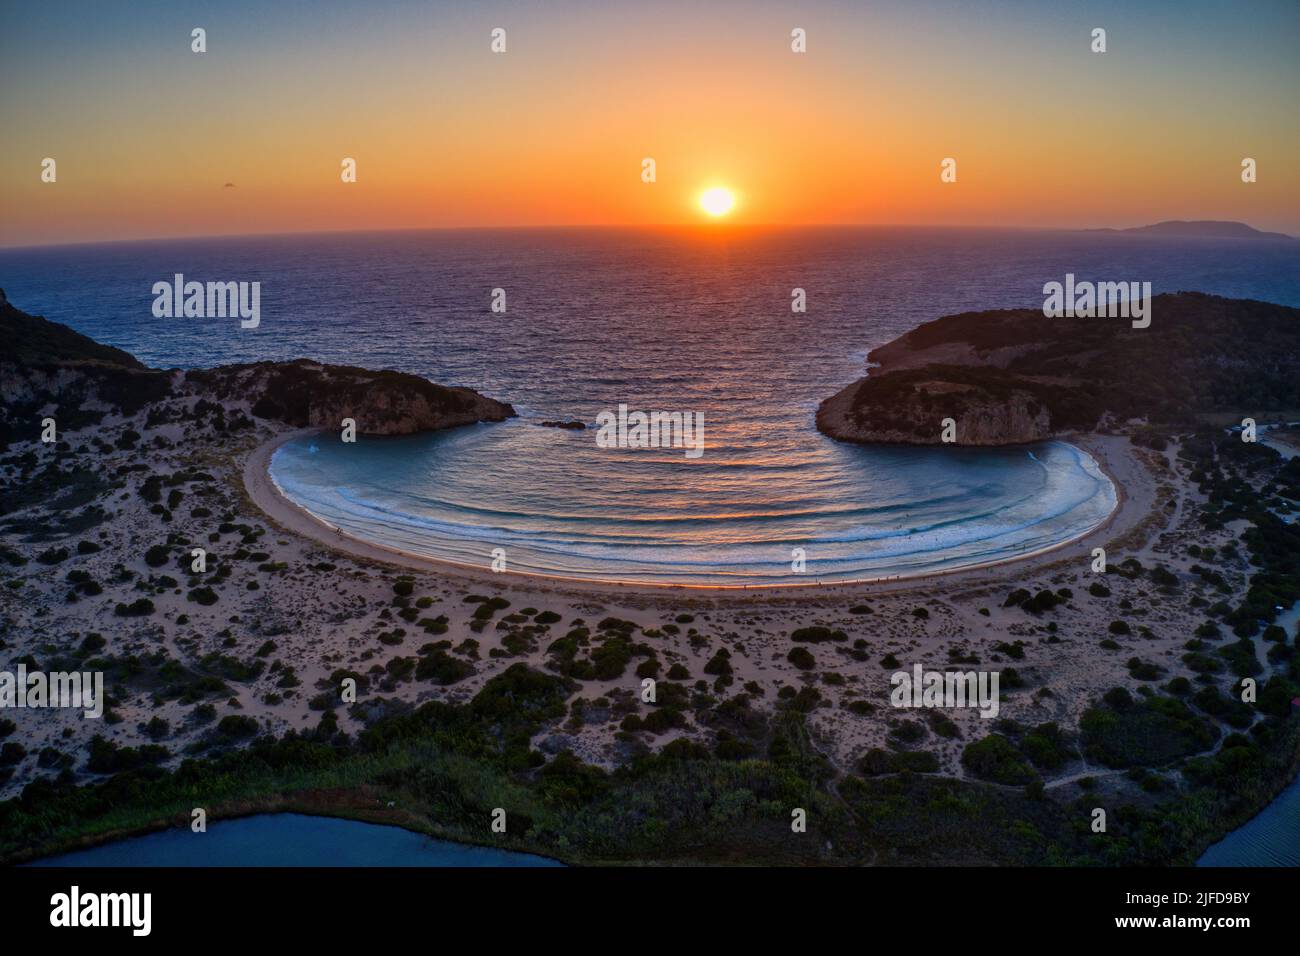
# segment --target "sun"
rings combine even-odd
[[[731,190],[724,187],[711,187],[703,192],[699,199],[700,206],[709,215],[715,217],[721,217],[731,212],[735,205],[735,196]]]

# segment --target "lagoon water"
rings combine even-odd
[[[1197,862],[1198,866],[1210,867],[1243,866],[1300,867],[1300,778],[1297,778],[1257,815],[1217,843],[1211,845]]]
[[[327,817],[280,813],[211,822],[206,833],[196,834],[187,829],[170,829],[39,860],[31,865],[66,867],[181,867],[204,866],[275,867],[387,866],[408,867],[544,867],[563,865],[545,857],[433,839],[401,828]]]
[[[838,444],[815,432],[817,402],[863,374],[866,352],[925,321],[958,311],[1041,305],[1043,283],[1065,277],[1150,281],[1155,292],[1191,289],[1300,305],[1300,242],[1169,239],[1090,233],[883,228],[779,230],[473,230],[235,238],[0,251],[0,281],[13,303],[129,351],[152,365],[185,367],[299,357],[412,372],[446,384],[466,385],[516,405],[519,420],[406,439],[298,442],[277,453],[272,474],[291,497],[348,532],[407,550],[486,566],[493,548],[505,547],[510,570],[654,582],[753,584],[878,577],[973,564],[1041,547],[1088,530],[1110,510],[1115,492],[1089,459],[1061,443],[1005,450],[861,448]],[[594,433],[537,427],[542,419],[594,419],[622,402],[634,409],[697,412],[705,423],[705,454],[692,461],[680,450],[596,449]],[[179,272],[194,280],[261,281],[260,327],[244,331],[234,319],[154,319],[151,286]],[[791,289],[807,290],[807,313],[791,313]],[[790,574],[795,547],[807,550],[807,573]],[[506,289],[506,313],[489,311],[494,288]]]

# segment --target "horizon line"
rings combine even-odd
[[[118,239],[99,239],[43,242],[20,245],[0,244],[0,252],[142,243],[181,242],[220,239],[240,239],[431,232],[505,232],[607,230],[635,231],[684,230],[721,234],[755,230],[839,229],[918,229],[1025,232],[1120,232],[1168,222],[1198,222],[1237,223],[1260,232],[1297,238],[1289,233],[1259,229],[1241,220],[1205,219],[1165,219],[1131,226],[1066,226],[876,222],[775,223],[749,223],[690,221],[627,224],[595,223],[508,225],[417,226],[157,235]]]

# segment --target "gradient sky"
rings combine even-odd
[[[734,223],[882,223],[1090,227],[1135,225],[1170,218],[1233,219],[1300,234],[1300,2],[864,2],[402,2],[0,2],[0,246],[170,236],[376,228],[701,222],[696,198],[707,185],[727,185],[740,196]],[[488,34],[495,25],[508,29],[509,52],[492,55]],[[958,161],[958,183],[941,184],[938,163],[949,155]],[[1238,170],[1245,155],[1259,162],[1259,182],[1243,185]],[[58,162],[58,183],[40,182],[40,163],[48,155]],[[639,165],[646,155],[657,160],[658,182],[642,184]],[[1108,53],[1089,52],[1090,30],[1108,29]],[[340,159],[358,161],[359,183],[340,183]],[[808,53],[790,53],[790,29],[807,29]],[[192,27],[207,29],[208,53],[190,53]]]

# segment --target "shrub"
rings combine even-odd
[[[1151,570],[1150,575],[1153,582],[1162,587],[1168,588],[1177,587],[1179,580],[1176,575],[1163,566],[1157,566]]]
[[[1179,696],[1185,696],[1191,692],[1191,686],[1190,681],[1185,677],[1179,676],[1172,679],[1165,685],[1165,689],[1170,693]]]
[[[729,675],[733,672],[730,663],[730,653],[721,647],[704,666],[704,673],[712,675]],[[807,660],[812,661],[811,654]],[[794,658],[790,657],[791,662],[794,663]]]
[[[961,762],[972,774],[978,778],[1009,785],[1022,785],[1035,778],[1035,772],[1012,743],[1005,737],[995,732],[968,745],[963,750]]]
[[[245,738],[254,736],[258,732],[259,726],[256,720],[250,716],[233,714],[223,717],[217,724],[217,731],[220,735],[231,738]]]
[[[1019,588],[1012,591],[1005,600],[1003,606],[1007,607],[1020,605],[1031,597],[1031,593],[1027,590],[1023,588]]]
[[[1155,696],[1136,702],[1125,691],[1123,695],[1130,703],[1122,707],[1115,706],[1118,695],[1113,690],[1106,695],[1106,705],[1090,707],[1079,720],[1085,753],[1089,758],[1110,767],[1121,768],[1162,765],[1213,746],[1217,733],[1209,723],[1193,714],[1181,700]]]
[[[819,643],[829,641],[841,642],[847,640],[847,635],[841,630],[835,630],[822,626],[811,626],[794,630],[791,635],[791,640],[796,642]]]
[[[1020,749],[1036,767],[1049,770],[1059,769],[1067,762],[1068,754],[1057,724],[1050,722],[1038,726],[1021,740]]]
[[[152,601],[147,598],[140,598],[130,604],[118,603],[115,608],[115,615],[124,617],[133,616],[144,616],[154,613],[155,607]]]
[[[104,648],[107,642],[101,634],[92,632],[85,635],[78,648],[77,656],[84,658],[96,653]]]
[[[1155,664],[1143,661],[1135,657],[1126,662],[1131,676],[1138,680],[1147,681],[1154,681],[1160,677],[1161,671]]]
[[[422,654],[415,670],[415,675],[418,680],[427,680],[443,686],[453,684],[474,674],[474,666],[439,649],[430,654]]]
[[[873,748],[862,757],[858,764],[859,773],[870,776],[908,771],[918,773],[934,773],[939,771],[939,760],[934,754],[924,750],[916,751],[892,752],[877,748]]]
[[[910,745],[918,742],[926,736],[926,729],[920,722],[913,720],[903,720],[890,731],[889,738],[900,745]]]
[[[1037,615],[1053,609],[1058,605],[1064,603],[1066,599],[1060,595],[1045,589],[1040,591],[1031,598],[1021,602],[1020,606],[1024,610]]]
[[[212,588],[207,586],[190,589],[186,597],[191,601],[206,606],[214,605],[218,600],[218,596]]]
[[[815,659],[812,653],[803,647],[795,647],[790,650],[787,656],[787,660],[797,668],[801,670],[810,670],[815,667]]]

